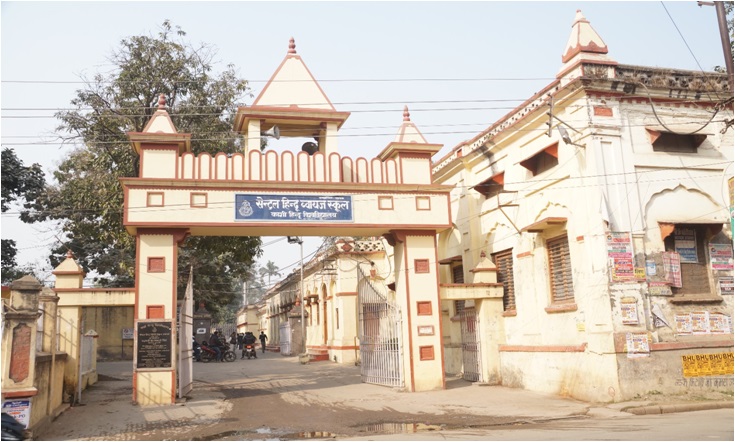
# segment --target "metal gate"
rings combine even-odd
[[[281,355],[285,356],[289,356],[292,354],[291,345],[291,337],[292,337],[290,324],[289,322],[285,322],[280,324],[279,329],[280,343],[279,341]]]
[[[178,381],[177,397],[182,398],[193,389],[193,269],[191,269],[185,295],[179,313],[178,323],[179,339],[179,354],[177,383]]]
[[[474,382],[482,381],[480,365],[480,344],[477,331],[478,323],[477,314],[475,308],[465,308],[460,311],[460,318],[462,346],[463,370],[463,379]]]
[[[358,266],[358,298],[360,357],[361,377],[363,382],[368,383],[396,387],[404,387],[402,352],[402,319],[400,310],[396,304],[388,299],[387,293],[379,289],[365,276],[365,272]]]

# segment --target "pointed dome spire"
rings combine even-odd
[[[410,114],[407,106],[405,104],[403,114],[403,122],[395,139],[394,142],[403,143],[417,143],[428,144],[427,140],[423,136],[414,123],[410,119]]]
[[[580,53],[585,53],[608,54],[608,48],[597,32],[593,29],[589,22],[584,16],[580,10],[577,10],[573,25],[571,34],[562,57],[562,62],[565,63],[571,59],[576,55]]]
[[[295,46],[296,48],[295,41],[295,40],[292,36],[289,41],[288,55],[289,54],[296,54],[296,51]]]
[[[166,98],[164,93],[159,94],[157,110],[154,113],[146,125],[142,132],[145,133],[160,133],[173,134],[178,133],[166,109]]]

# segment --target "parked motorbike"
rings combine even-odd
[[[2,414],[1,427],[2,428],[1,435],[3,441],[22,441],[28,439],[28,432],[23,424],[19,423],[17,420],[7,413],[3,412]]]
[[[202,342],[201,347],[201,362],[208,362],[212,361],[216,359],[216,353],[214,349],[213,349],[204,342]],[[227,362],[232,362],[236,360],[236,356],[235,352],[229,349],[221,349],[222,355],[223,360]]]
[[[244,344],[243,352],[245,356],[249,359],[253,358],[251,357],[257,358],[257,356],[254,344]]]

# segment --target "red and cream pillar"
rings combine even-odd
[[[188,233],[185,229],[166,229],[142,228],[137,231],[135,322],[134,376],[133,401],[140,405],[162,405],[174,403],[176,394],[176,357],[174,353],[176,346],[177,255],[178,246],[186,237]]]
[[[400,307],[403,317],[404,376],[406,387],[409,391],[427,391],[445,388],[444,364],[442,339],[436,235],[434,231],[392,231],[384,236],[394,248],[396,300]]]

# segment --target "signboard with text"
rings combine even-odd
[[[159,320],[161,321],[143,320],[139,320],[136,325],[138,338],[136,342],[135,357],[135,364],[137,369],[159,369],[172,367],[173,339],[173,325],[171,321]]]
[[[611,268],[611,276],[613,281],[627,281],[634,280],[635,276],[633,260],[633,249],[631,240],[628,232],[607,232],[607,242],[608,258]]]
[[[235,221],[262,221],[277,222],[281,221],[290,222],[295,221],[318,222],[353,222],[353,208],[351,196],[290,195],[244,194],[235,194]]]
[[[27,429],[30,421],[31,404],[31,400],[7,400],[3,402],[2,408],[2,412],[6,413],[14,418]]]

